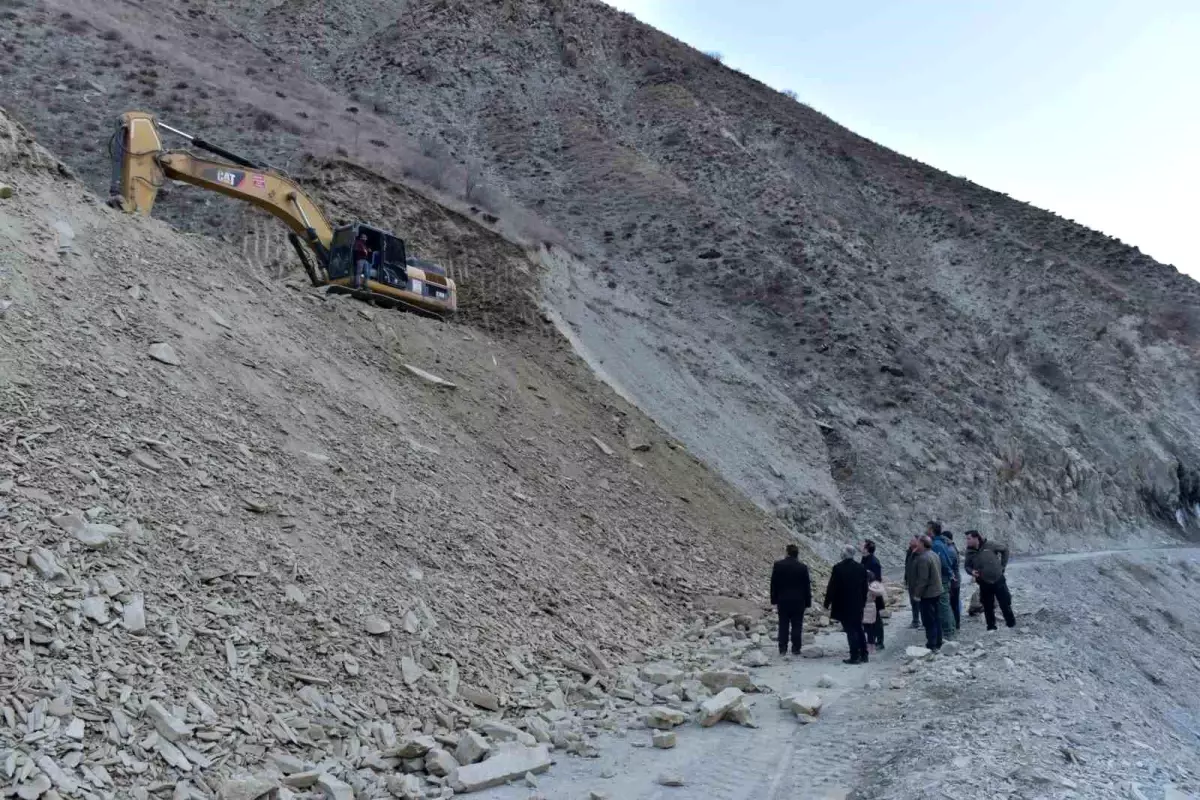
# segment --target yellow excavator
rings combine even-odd
[[[438,265],[409,256],[403,240],[386,231],[359,222],[333,228],[315,203],[294,181],[272,167],[237,155],[202,139],[168,126],[147,112],[127,112],[121,116],[112,140],[113,173],[109,204],[133,214],[150,215],[158,192],[167,179],[184,182],[248,202],[278,218],[290,228],[289,239],[314,286],[327,286],[330,292],[349,293],[358,298],[386,306],[394,306],[440,317],[456,311],[456,284]],[[164,150],[159,130],[183,137],[193,148],[218,156],[210,159],[187,150]]]

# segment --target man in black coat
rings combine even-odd
[[[771,604],[777,607],[779,620],[778,644],[781,657],[787,653],[790,632],[792,653],[797,655],[801,652],[803,631],[803,615],[811,605],[812,598],[810,577],[808,567],[798,559],[799,551],[795,544],[788,544],[786,550],[787,556],[774,563],[770,586]]]
[[[842,552],[842,560],[833,567],[824,600],[824,607],[830,611],[831,618],[841,622],[849,643],[850,657],[843,662],[850,664],[867,663],[868,657],[863,621],[863,616],[868,596],[869,575],[865,567],[855,560],[858,549],[852,545],[847,545]]]

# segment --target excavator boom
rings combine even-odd
[[[403,306],[438,315],[456,309],[456,288],[453,281],[430,265],[410,266],[402,241],[386,232],[359,223],[334,230],[316,203],[292,180],[277,171],[158,122],[152,115],[144,112],[125,112],[113,141],[114,170],[109,203],[129,213],[149,216],[159,191],[167,179],[184,182],[252,204],[278,218],[291,230],[290,238],[314,285],[329,285],[331,290],[349,291],[360,297]],[[187,139],[192,146],[216,154],[220,159],[209,158],[184,150],[164,150],[159,130],[164,129]],[[362,238],[368,259],[352,253],[352,246]]]

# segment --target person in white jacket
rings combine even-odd
[[[884,622],[877,599],[882,600],[886,604],[885,588],[881,580],[872,580],[868,585],[868,596],[863,619],[864,628],[874,634],[868,637],[870,651],[884,648],[884,637],[883,632]]]

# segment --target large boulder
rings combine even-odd
[[[739,689],[730,687],[723,690],[716,695],[702,702],[700,706],[699,721],[702,727],[711,727],[726,717],[731,710],[743,703],[744,693]]]
[[[479,791],[501,785],[524,776],[528,773],[539,774],[548,770],[552,763],[548,746],[543,743],[531,748],[512,743],[506,743],[484,762],[461,766],[451,772],[447,782],[455,792],[464,793]]]

